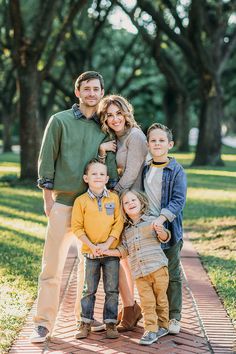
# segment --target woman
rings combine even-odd
[[[120,179],[113,189],[119,193],[123,190],[131,187],[136,190],[140,190],[142,185],[142,171],[147,153],[146,137],[135,120],[133,114],[133,107],[124,97],[117,95],[109,95],[101,100],[98,107],[98,113],[100,120],[102,130],[116,139],[100,145],[99,154],[100,160],[105,162],[107,151],[111,151],[116,152],[116,160]],[[134,285],[130,270],[129,264],[127,259],[123,259],[121,262],[119,282],[120,293],[124,307],[120,316],[121,322],[117,328],[119,332],[122,332],[133,329],[141,317],[141,310],[139,306],[134,300]]]

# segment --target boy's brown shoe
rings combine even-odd
[[[86,323],[81,321],[78,327],[78,331],[75,336],[76,339],[80,339],[87,338],[87,337],[91,331],[91,323]]]
[[[119,337],[119,334],[117,330],[116,325],[115,323],[107,323],[106,326],[106,338],[111,339],[115,339]]]

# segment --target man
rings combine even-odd
[[[96,114],[97,106],[104,94],[104,84],[102,76],[98,73],[93,71],[88,71],[78,77],[75,84],[75,95],[79,100],[79,105],[74,104],[71,109],[60,112],[52,116],[46,127],[39,156],[38,169],[39,173],[38,186],[43,189],[44,209],[45,213],[48,218],[48,224],[42,262],[42,271],[39,277],[38,299],[36,313],[34,318],[35,328],[31,336],[31,343],[43,342],[53,329],[59,305],[59,300],[61,277],[69,247],[71,243],[73,234],[71,230],[71,214],[73,202],[77,196],[85,192],[87,187],[83,179],[84,169],[89,160],[97,156],[100,144],[106,139],[106,135],[101,131],[98,118]],[[78,294],[75,308],[77,308],[76,315],[79,321],[79,306],[83,283],[83,258],[80,253],[80,247],[78,247],[80,260],[78,283]],[[116,171],[115,160],[111,154],[106,157],[111,181],[116,179]]]

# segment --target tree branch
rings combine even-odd
[[[120,68],[121,68],[124,61],[128,54],[129,53],[130,53],[136,42],[138,38],[138,35],[136,35],[134,39],[132,39],[131,43],[128,43],[127,47],[124,49],[123,54],[119,59],[117,63],[114,64],[113,72],[113,76],[108,88],[107,91],[110,92],[110,91],[115,85],[116,80],[118,72],[119,72]]]
[[[12,49],[12,55],[15,62],[22,62],[22,64],[25,64],[25,57],[23,53],[23,47],[22,49],[23,44],[22,40],[24,37],[24,29],[21,12],[20,9],[20,5],[19,0],[10,0],[9,3],[9,9],[11,21],[14,32],[14,44],[15,44]],[[24,48],[26,44],[25,42],[24,46]]]
[[[39,7],[40,11],[37,11],[37,16],[35,21],[35,25],[33,29],[34,39],[33,37],[32,44],[32,49],[36,47],[37,48],[38,48],[39,53],[43,52],[43,50],[46,44],[50,34],[55,13],[56,7],[58,6],[59,0],[40,0],[40,2]]]
[[[64,38],[67,30],[70,25],[72,24],[74,19],[77,14],[87,2],[87,0],[78,0],[74,2],[70,8],[68,15],[65,18],[60,30],[54,43],[54,45],[50,53],[48,58],[47,63],[41,73],[42,77],[44,77],[50,69],[56,57],[57,53]]]
[[[163,16],[160,11],[155,10],[155,9],[151,2],[147,0],[137,0],[137,3],[142,10],[146,12],[152,17],[158,28],[168,35],[168,37],[172,40],[182,49],[188,59],[189,57],[192,64],[195,62],[194,57],[194,53],[192,49],[191,43],[182,35],[175,33],[175,32],[166,22]]]
[[[135,75],[135,71],[139,69],[139,68],[142,67],[142,63],[143,65],[144,58],[141,58],[141,59],[138,64],[136,64],[133,68],[132,72],[131,73],[123,83],[123,84],[118,87],[117,86],[118,92],[122,92],[130,83],[134,77]]]
[[[229,43],[227,43],[224,47],[224,51],[222,59],[218,72],[219,75],[221,75],[225,68],[225,66],[227,62],[234,50],[236,46],[236,28],[235,28],[231,36]]]
[[[110,7],[107,10],[102,20],[97,21],[93,29],[93,32],[91,36],[90,35],[90,40],[88,46],[88,48],[92,48],[96,40],[98,34],[104,25],[109,14],[114,5],[115,1],[113,0],[111,3]]]
[[[186,36],[186,31],[185,26],[184,28],[181,20],[176,10],[176,9],[175,5],[174,7],[170,0],[163,0],[163,2],[169,9],[172,15],[176,22],[176,24],[180,30],[181,34],[184,36]]]

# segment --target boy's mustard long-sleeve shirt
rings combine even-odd
[[[117,194],[109,191],[107,197],[103,196],[101,200],[100,207],[96,198],[91,198],[87,192],[77,198],[76,199],[72,211],[72,219],[71,224],[73,233],[79,238],[83,235],[87,236],[93,244],[104,243],[110,236],[114,236],[115,240],[110,247],[112,249],[118,246],[123,228],[123,219],[120,210],[119,198]],[[82,249],[82,253],[91,253],[91,251],[87,245],[83,244]]]

